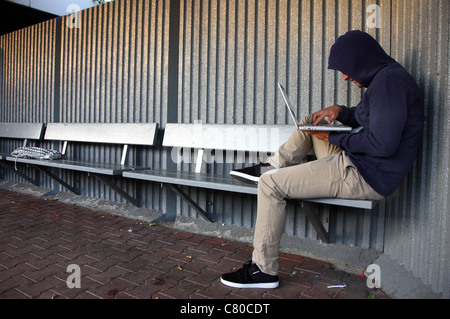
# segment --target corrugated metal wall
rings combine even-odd
[[[0,85],[1,94],[0,98],[2,109],[1,120],[7,122],[47,122],[53,120],[55,85],[55,63],[54,59],[59,43],[56,43],[56,19],[14,32],[0,38],[1,47],[0,56],[2,60],[1,69],[2,75]]]
[[[80,12],[80,28],[66,28],[67,16],[62,21],[63,29],[61,37],[62,48],[61,57],[61,95],[60,118],[61,122],[112,122],[116,123],[151,122],[161,122],[167,109],[167,95],[163,93],[167,90],[168,46],[169,14],[170,7],[167,1],[117,1],[112,4],[99,6]]]
[[[450,179],[450,110],[449,67],[450,1],[444,0],[408,1],[393,1],[392,10],[392,55],[408,69],[417,80],[425,98],[426,117],[424,141],[419,158],[409,178],[390,201],[387,212],[386,227],[385,252],[436,290],[444,292],[444,296],[450,297],[450,250],[448,245],[450,237],[450,223],[449,219],[450,203],[449,189]]]
[[[170,0],[116,1],[81,12],[79,28],[68,28],[67,17],[51,21],[0,37],[1,80],[0,121],[21,122],[159,122],[163,129],[166,122],[245,124],[289,124],[289,119],[276,86],[277,82],[284,83],[300,117],[331,104],[357,105],[362,95],[361,91],[342,81],[340,75],[326,69],[329,49],[338,36],[352,29],[362,29],[374,35],[386,49],[414,75],[425,95],[427,121],[422,152],[410,176],[396,194],[372,213],[359,210],[337,209],[337,214],[324,210],[320,212],[324,221],[329,221],[333,242],[384,251],[434,289],[449,296],[449,178],[449,37],[448,0],[211,0]],[[253,227],[256,215],[256,198],[192,189],[187,190],[210,214],[215,222]],[[173,214],[196,217],[196,213],[159,185],[116,179],[118,184],[140,198],[143,206]],[[61,171],[62,176],[80,188],[83,194],[115,201],[124,201],[103,185],[87,175]],[[315,238],[315,234],[301,209],[292,204],[288,210],[286,233],[301,238]],[[161,150],[138,149],[129,154],[131,159],[158,168],[173,165],[169,155]],[[120,161],[120,149],[74,145],[72,150],[87,159]],[[367,9],[372,3],[380,7],[380,28],[369,28],[373,12]],[[216,164],[209,167],[209,171],[228,172],[235,164]],[[41,185],[60,190],[59,186],[42,176]],[[2,143],[2,150],[16,146],[13,142]],[[182,164],[179,169],[193,169],[189,164]],[[19,178],[6,173],[5,178],[15,180]]]
[[[375,1],[323,1],[252,0],[241,1],[182,1],[181,16],[179,107],[182,121],[201,120],[206,123],[267,124],[284,124],[289,122],[288,116],[277,87],[279,81],[286,86],[293,103],[298,105],[298,114],[305,115],[337,102],[356,105],[361,97],[361,92],[345,83],[333,72],[327,70],[329,49],[337,37],[351,29],[365,29],[366,14],[366,5]],[[377,32],[373,29],[368,31],[377,37]],[[384,26],[383,31],[388,30],[388,26]]]
[[[168,62],[170,10],[170,1],[158,1],[119,1],[81,11],[78,19],[79,27],[68,28],[70,16],[64,17],[62,21],[61,44],[61,73],[59,121],[63,122],[100,123],[165,123],[167,112]],[[160,186],[146,184],[141,187],[132,181],[117,179],[117,183],[128,192],[144,199],[146,207],[160,209]],[[75,173],[72,180],[88,195],[118,201],[122,201],[120,197],[106,186],[92,178],[81,178]],[[79,146],[84,158],[91,160],[120,162],[121,146],[115,149],[99,147],[85,149]],[[137,162],[155,168],[160,167],[162,159],[159,151],[148,149],[136,148],[127,155]],[[69,179],[72,172],[63,172]]]
[[[0,70],[2,75],[0,79],[0,102],[1,108],[0,121],[5,122],[21,122],[44,123],[53,121],[55,109],[55,92],[57,87],[55,58],[60,44],[57,41],[58,22],[54,19],[41,24],[22,29],[4,36],[0,37]],[[1,142],[2,150],[12,150],[22,145],[23,141],[12,140]],[[35,170],[23,168],[27,174],[46,186],[50,181],[44,177],[36,174]],[[5,173],[8,179],[23,181],[15,174]]]

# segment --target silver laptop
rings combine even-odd
[[[344,125],[335,121],[334,123],[330,124],[320,124],[316,126],[312,125],[299,125],[297,118],[293,110],[288,96],[283,86],[279,82],[278,85],[285,101],[286,106],[290,114],[295,126],[297,130],[312,131],[330,131],[347,132],[351,132],[352,128]]]

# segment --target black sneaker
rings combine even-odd
[[[261,175],[269,170],[270,170],[271,164],[266,163],[261,163],[259,164],[254,166],[241,169],[232,170],[230,173],[231,176],[240,181],[245,183],[252,184],[257,184],[259,181]]]
[[[256,288],[273,289],[279,287],[279,276],[274,276],[263,273],[255,263],[251,261],[245,263],[243,267],[236,271],[232,273],[224,274],[221,278],[221,282],[225,285],[236,288]]]

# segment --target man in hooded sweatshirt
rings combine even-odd
[[[377,200],[392,195],[411,169],[421,144],[424,121],[423,101],[418,86],[408,72],[384,51],[377,41],[368,34],[360,31],[350,31],[338,39],[331,49],[329,60],[329,69],[342,72],[343,80],[352,82],[360,88],[367,88],[362,100],[356,107],[332,106],[310,115],[303,119],[302,124],[318,124],[324,121],[332,122],[336,120],[354,128],[353,133],[317,132],[295,131],[288,141],[264,164],[230,172],[232,176],[258,182],[258,209],[254,235],[252,259],[237,271],[221,276],[222,284],[238,288],[277,288],[279,283],[278,270],[278,253],[285,220],[286,199],[339,198],[350,199]],[[302,162],[312,148],[318,160],[305,163]]]

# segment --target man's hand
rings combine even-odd
[[[313,125],[317,126],[320,122],[326,118],[328,118],[327,121],[330,124],[337,119],[338,116],[342,109],[337,105],[335,105],[319,111],[313,114],[312,117],[313,121]],[[328,131],[305,131],[305,132],[310,134],[314,137],[320,140],[324,141],[329,142],[329,136],[330,132]]]
[[[313,124],[316,126],[323,120],[327,117],[328,117],[328,123],[332,124],[331,123],[336,120],[339,114],[342,110],[338,105],[335,105],[319,111],[313,114],[312,119],[313,117]]]
[[[320,140],[324,141],[329,142],[329,137],[330,131],[303,131],[307,133],[308,133],[314,137]]]

